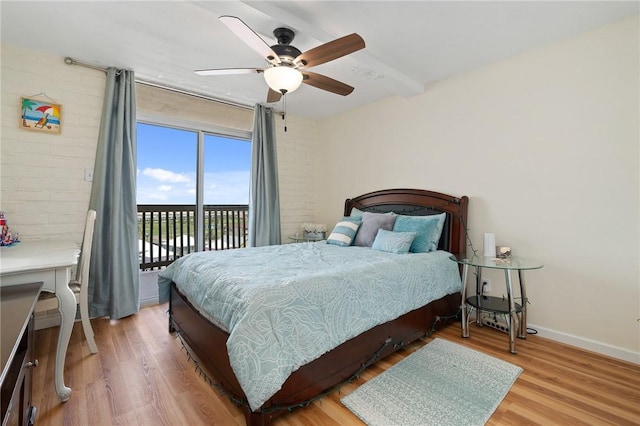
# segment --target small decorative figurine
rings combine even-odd
[[[501,259],[506,259],[510,257],[511,255],[511,247],[503,246],[497,246],[496,251],[497,249],[497,257]]]
[[[16,232],[15,238],[9,228],[7,221],[5,217],[4,212],[0,211],[0,221],[1,235],[0,246],[9,246],[19,242],[18,235]]]

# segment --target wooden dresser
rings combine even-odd
[[[38,365],[34,357],[33,342],[33,311],[43,283],[34,283],[0,287],[0,338],[1,342],[0,353],[2,372],[0,378],[0,402],[2,426],[25,425],[32,425],[35,420],[36,409],[32,405],[31,394],[32,368]]]

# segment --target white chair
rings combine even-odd
[[[80,306],[80,314],[83,328],[91,353],[97,353],[98,351],[90,321],[88,309],[88,290],[89,268],[92,244],[96,214],[96,210],[89,210],[87,214],[82,245],[78,266],[76,272],[76,277],[69,282],[69,286],[75,295],[77,304]],[[37,303],[35,311],[40,312],[58,308],[58,304],[57,299],[54,293],[42,292],[40,298]]]

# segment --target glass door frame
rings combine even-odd
[[[201,236],[204,232],[204,144],[206,135],[212,135],[226,138],[235,139],[247,140],[251,142],[253,132],[234,129],[223,128],[205,123],[197,122],[193,122],[176,118],[164,117],[141,113],[137,113],[136,122],[151,125],[197,133],[196,158],[196,201],[195,222],[196,226],[195,235],[196,251],[203,251],[204,247],[204,242]]]

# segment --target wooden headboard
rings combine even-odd
[[[348,216],[354,207],[363,211],[379,213],[386,213],[392,211],[398,214],[420,216],[446,213],[446,218],[438,248],[442,250],[446,250],[454,254],[466,254],[466,232],[468,196],[457,197],[432,191],[413,189],[389,189],[368,193],[345,201],[344,215]]]

